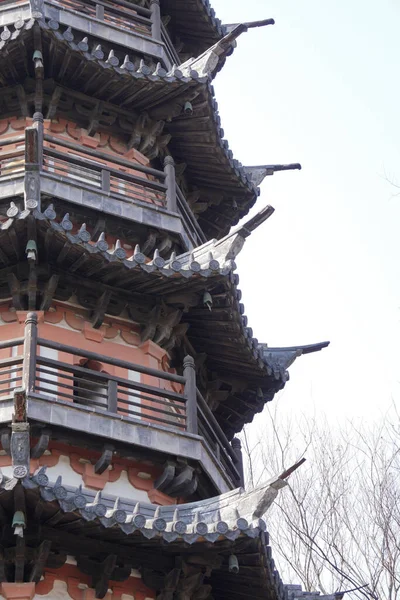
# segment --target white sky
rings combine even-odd
[[[278,400],[286,410],[313,411],[314,406],[334,417],[371,417],[399,398],[400,246],[400,199],[384,177],[400,178],[400,153],[399,86],[398,82],[400,7],[398,0],[268,0],[211,0],[218,17],[227,24],[273,17],[277,24],[241,35],[237,48],[214,83],[224,131],[236,158],[246,165],[300,162],[304,170],[275,174],[264,181],[256,211],[268,203],[275,207],[276,213],[249,238],[237,262],[246,314],[257,338],[273,347],[331,340],[331,346],[320,353],[299,358],[290,370],[291,380]]]

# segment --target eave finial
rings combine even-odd
[[[240,26],[244,26],[246,27],[245,31],[252,28],[257,28],[275,24],[275,20],[271,18],[268,19],[260,20],[242,23],[243,24],[234,23],[236,24],[224,24],[223,26],[229,35],[236,27]]]
[[[291,163],[289,164],[273,164],[267,165],[247,166],[243,167],[245,171],[250,177],[253,184],[257,187],[262,183],[266,176],[270,176],[279,171],[299,170],[303,169],[300,163]]]
[[[238,24],[234,24],[226,26],[228,31],[226,35],[216,43],[196,58],[191,58],[179,67],[180,71],[185,74],[191,71],[197,71],[200,77],[212,76],[217,71],[221,60],[224,60],[232,50],[236,39],[243,33],[247,31],[251,28],[275,24],[274,19],[267,19],[262,21],[257,21]]]

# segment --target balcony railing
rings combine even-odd
[[[194,360],[189,356],[185,358],[182,376],[69,346],[39,336],[36,313],[29,313],[26,321],[24,337],[0,343],[0,403],[9,400],[15,390],[23,389],[29,398],[37,398],[50,402],[70,403],[75,407],[82,407],[108,416],[118,415],[125,420],[189,434],[200,435],[233,485],[239,485],[242,481],[240,458],[230,444],[197,387]],[[7,349],[12,355],[4,356]]]
[[[171,157],[166,157],[164,171],[157,170],[102,151],[85,148],[75,143],[48,135],[38,135],[33,144],[38,147],[29,148],[28,132],[37,131],[33,128],[27,128],[25,137],[20,135],[0,140],[0,180],[11,180],[24,176],[25,171],[34,170],[48,174],[57,180],[89,190],[95,190],[120,202],[164,209],[170,213],[181,216],[183,230],[192,246],[202,245],[206,239],[182,193],[176,183],[174,162]]]
[[[72,156],[68,153],[53,149],[45,145],[43,152],[43,171],[96,188],[125,202],[146,202],[167,209],[167,187],[165,183],[165,173],[148,169],[143,172],[141,168],[136,169],[136,165],[130,165],[131,174],[118,169],[116,164],[114,168],[109,164],[105,165],[81,156]],[[144,174],[150,170],[149,178],[132,174],[133,169]]]
[[[63,9],[67,9],[104,21],[105,23],[114,25],[121,29],[135,32],[148,37],[152,37],[152,11],[125,0],[119,0],[118,3],[110,1],[100,0],[52,0],[52,4],[56,5]]]
[[[125,47],[134,49],[163,63],[164,67],[168,70],[174,65],[179,65],[181,61],[161,20],[160,7],[159,1],[153,0],[146,6],[140,6],[129,0],[36,0],[42,2],[44,14],[51,18],[54,13],[54,9],[58,9],[60,22],[82,31],[89,31],[98,38],[113,39],[116,43]],[[113,36],[103,30],[105,25],[113,29]],[[86,17],[86,23],[82,21],[82,17]]]
[[[144,57],[149,56],[161,63],[169,71],[174,64],[179,65],[181,61],[162,22],[160,12],[160,6],[157,0],[148,1],[146,6],[140,6],[129,0],[0,0],[1,25],[10,26],[20,19],[24,20],[41,15],[47,19],[56,20],[65,26],[81,32],[86,36],[90,33],[95,39],[115,42],[116,46],[122,47],[127,51],[135,51]]]

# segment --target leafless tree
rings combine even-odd
[[[290,477],[288,488],[282,490],[272,510],[267,514],[268,526],[279,569],[288,582],[301,582],[306,590],[320,590],[324,593],[359,588],[348,595],[351,599],[400,600],[400,434],[399,415],[393,406],[373,427],[360,423],[350,423],[340,429],[319,418],[282,422],[276,412],[266,414],[265,429],[260,439],[253,441],[247,431],[243,441],[250,469],[250,483],[255,484],[283,470],[306,454],[308,462]]]

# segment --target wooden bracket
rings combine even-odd
[[[103,452],[101,456],[95,464],[94,467],[94,472],[99,475],[103,473],[111,464],[114,450],[114,446],[110,444],[106,444],[104,447]]]
[[[104,318],[106,312],[111,298],[112,292],[109,290],[105,290],[99,298],[93,313],[92,322],[93,328],[98,329],[102,325]]]
[[[36,459],[41,457],[47,449],[51,436],[51,430],[47,429],[43,429],[40,434],[39,440],[31,450],[31,457]]]
[[[41,303],[40,308],[41,311],[48,311],[51,305],[59,280],[59,275],[53,274],[49,279],[46,284],[43,294]]]
[[[42,576],[49,554],[51,547],[52,542],[48,540],[44,540],[40,545],[36,552],[34,564],[30,574],[29,581],[32,582],[38,583]]]
[[[176,468],[176,463],[172,461],[167,461],[164,467],[163,473],[155,480],[154,484],[154,488],[162,492],[170,485],[173,480],[175,476]]]

